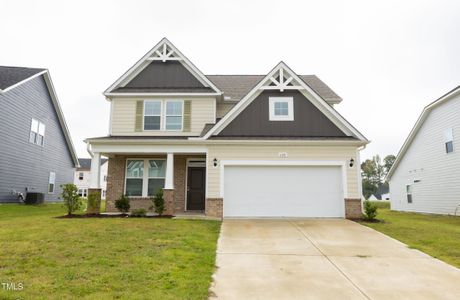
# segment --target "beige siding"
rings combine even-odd
[[[235,146],[223,145],[208,145],[208,198],[216,198],[220,197],[220,166],[216,167],[213,166],[213,159],[216,158],[220,161],[225,160],[305,160],[343,161],[347,165],[346,170],[347,178],[347,198],[360,198],[358,185],[359,179],[358,165],[351,168],[347,166],[352,157],[355,161],[359,161],[356,156],[357,151],[356,147],[320,146],[252,146],[239,145]],[[279,158],[279,152],[286,152],[288,157],[284,159]]]
[[[390,192],[391,208],[395,210],[447,214],[454,214],[456,206],[460,204],[460,95],[433,109],[425,120],[396,169],[390,180]],[[447,154],[445,148],[444,131],[452,127],[454,152]],[[412,184],[412,203],[407,203],[406,184]],[[414,180],[419,181],[414,184]]]
[[[218,101],[217,104],[217,118],[221,118],[227,114],[237,103],[238,102],[226,102]]]
[[[135,132],[135,119],[136,101],[145,99],[133,98],[116,98],[112,100],[112,118],[111,123],[112,135],[139,135],[143,136],[182,135],[200,135],[203,128],[206,123],[215,123],[215,98],[194,98],[190,99],[182,98],[181,99],[191,101],[191,132],[163,131],[155,131]]]

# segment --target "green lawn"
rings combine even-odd
[[[373,228],[406,244],[410,247],[420,250],[430,255],[446,262],[460,268],[460,217],[399,212],[389,210],[389,203],[379,203],[378,215],[377,218],[384,221],[383,223],[361,223],[372,228]]]
[[[25,288],[21,291],[5,291],[0,284],[0,299],[114,299],[205,299],[208,295],[208,290],[215,265],[216,242],[220,228],[220,221],[133,218],[99,219],[54,219],[55,216],[64,215],[64,209],[58,203],[40,206],[8,205],[0,205],[0,283],[22,283]]]

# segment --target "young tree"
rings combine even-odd
[[[73,184],[69,183],[67,184],[61,185],[62,191],[61,196],[63,200],[64,204],[64,205],[67,210],[68,215],[72,215],[73,213],[81,208],[82,204],[82,202],[79,195],[78,194],[78,188]]]
[[[396,156],[394,155],[387,155],[383,160],[383,165],[385,172],[385,176],[386,176],[393,165],[396,159]]]

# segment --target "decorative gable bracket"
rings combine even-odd
[[[273,74],[265,84],[260,87],[260,89],[265,90],[279,90],[281,93],[285,90],[298,90],[305,89],[291,76],[290,75],[286,76],[283,68],[279,68],[279,70]],[[288,72],[285,73],[289,74]]]
[[[164,43],[162,47],[154,52],[153,55],[147,58],[148,61],[160,61],[164,62],[169,61],[175,61],[182,60],[182,58],[169,46],[165,43]]]

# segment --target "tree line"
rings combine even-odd
[[[361,165],[362,179],[362,184],[363,196],[367,199],[373,194],[377,192],[382,185],[389,185],[385,180],[385,178],[392,166],[396,158],[394,155],[388,155],[384,157],[383,162],[378,154],[369,159],[365,160]]]

